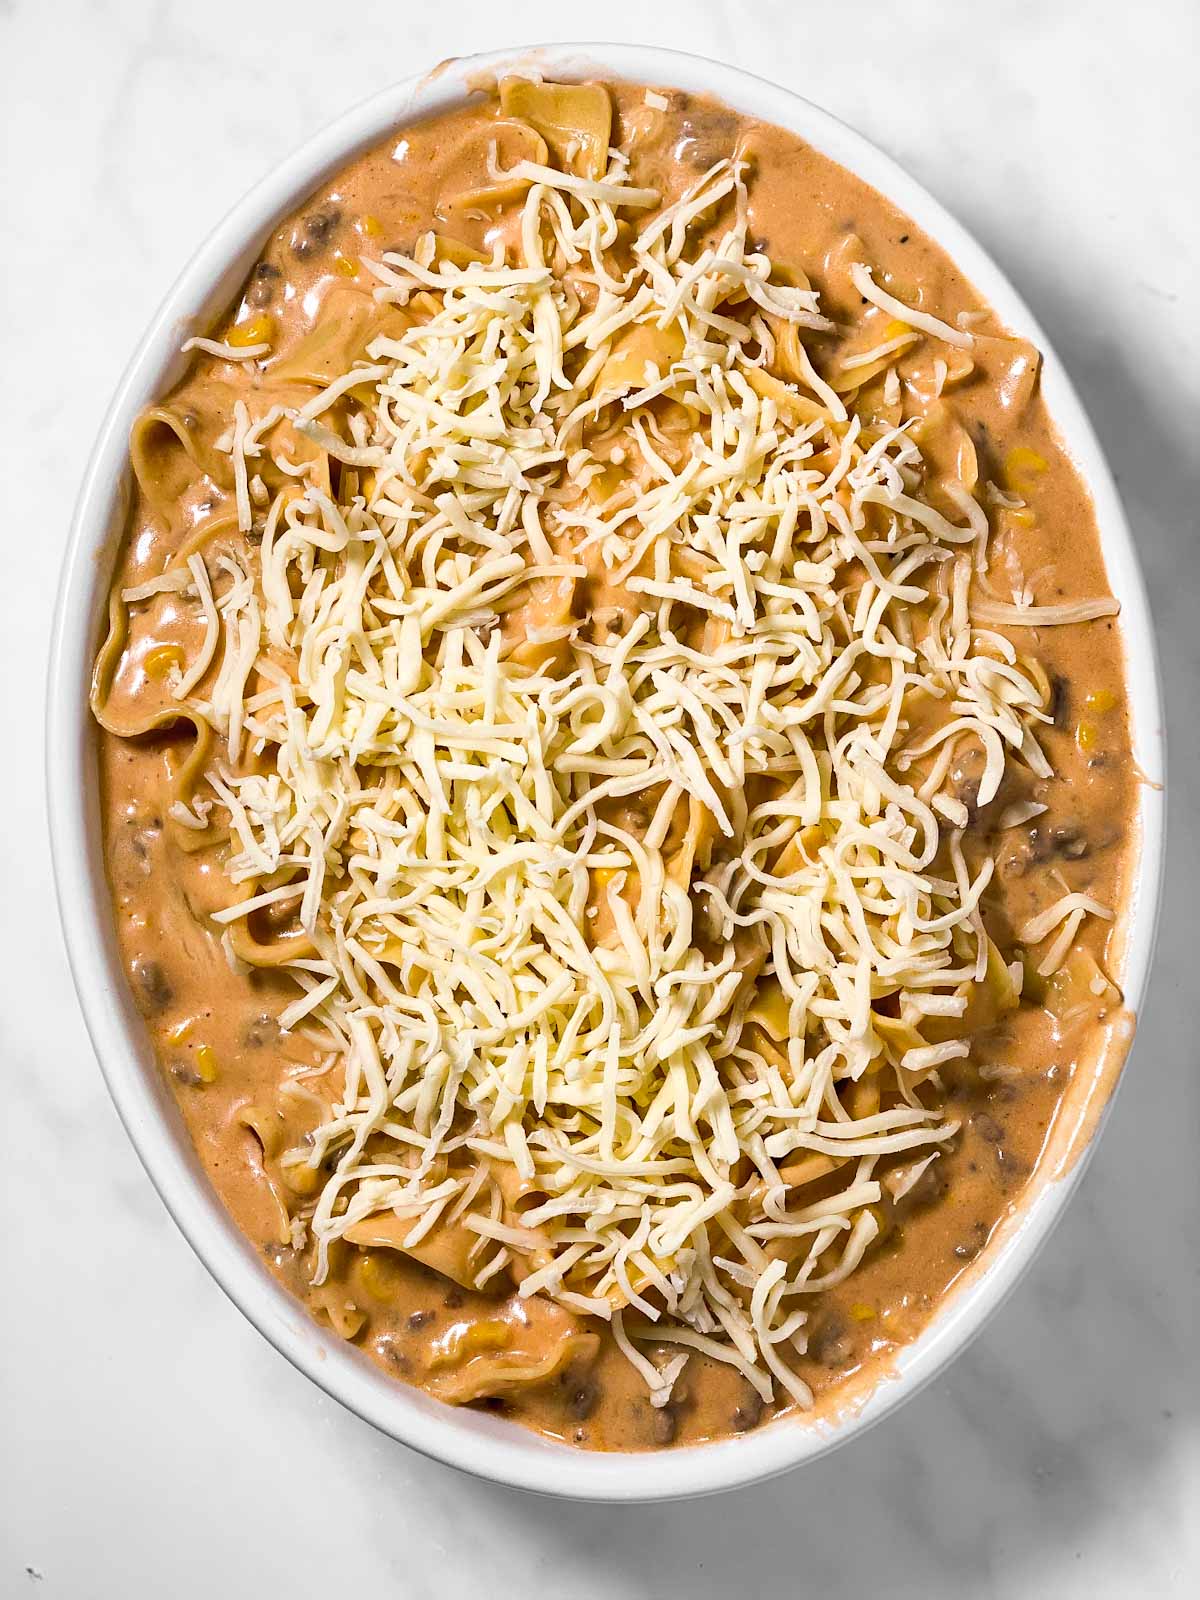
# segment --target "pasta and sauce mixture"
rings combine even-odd
[[[133,428],[134,499],[95,673],[107,854],[118,934],[133,993],[204,1168],[239,1226],[310,1312],[397,1378],[589,1448],[651,1448],[742,1433],[778,1413],[836,1406],[918,1333],[1023,1195],[1073,1078],[1092,1068],[1122,1012],[1108,950],[1130,874],[1134,796],[1119,639],[1089,500],[1043,409],[1036,350],[1001,327],[940,250],[876,193],[793,136],[681,92],[508,78],[464,108],[409,127],[354,161],[281,226],[180,383]]]

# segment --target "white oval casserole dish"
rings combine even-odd
[[[380,93],[318,134],[237,204],[191,261],[157,313],[118,388],[86,471],[65,559],[51,659],[47,748],[48,807],[58,894],[71,965],[88,1027],[119,1115],[164,1203],[210,1272],[260,1332],[318,1385],[377,1428],[419,1451],[497,1482],[558,1495],[608,1501],[658,1500],[741,1486],[814,1459],[865,1430],[914,1394],[958,1353],[1002,1302],[1048,1235],[1078,1182],[1096,1135],[1062,1178],[1041,1185],[987,1252],[984,1265],[943,1306],[920,1338],[899,1355],[890,1376],[835,1421],[780,1420],[752,1435],[653,1454],[593,1454],[547,1441],[493,1415],[448,1407],[384,1375],[368,1358],[319,1327],[270,1275],[207,1183],[159,1071],[118,962],[101,847],[95,757],[86,692],[109,580],[109,564],[126,512],[127,442],[131,423],[182,371],[179,344],[232,297],[275,223],[353,154],[406,121],[453,107],[482,76],[519,62],[535,64],[549,76],[622,78],[714,95],[735,109],[784,126],[879,190],[941,245],[1009,327],[1041,348],[1047,405],[1094,499],[1112,590],[1121,602],[1135,759],[1147,782],[1140,786],[1141,846],[1125,916],[1124,994],[1135,1014],[1145,992],[1154,938],[1164,833],[1160,691],[1150,620],[1134,545],[1105,460],[1064,369],[1024,304],[981,248],[918,184],[865,139],[810,102],[729,66],[669,51],[626,45],[588,45],[496,52],[460,60]]]

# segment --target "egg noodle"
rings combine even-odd
[[[256,415],[239,399],[220,447],[230,457],[244,556],[195,554],[161,583],[189,593],[206,622],[203,648],[173,689],[220,737],[203,792],[178,794],[170,815],[183,834],[228,822],[226,871],[242,898],[214,915],[231,961],[286,970],[297,992],[279,1021],[330,1051],[342,1088],[320,1127],[285,1159],[321,1175],[296,1221],[322,1282],[336,1241],[389,1235],[403,1249],[451,1232],[464,1239],[476,1286],[510,1273],[520,1291],[602,1319],[661,1405],[691,1350],[735,1366],[764,1398],[812,1399],[794,1369],[812,1296],[850,1275],[880,1232],[882,1203],[912,1183],[954,1135],[940,1076],[982,1014],[1015,1004],[1022,978],[989,941],[978,909],[994,862],[968,867],[960,839],[969,814],[948,773],[964,740],[983,752],[978,804],[994,799],[1009,763],[1049,776],[1038,733],[1050,719],[1046,676],[987,622],[1020,625],[1022,608],[974,601],[987,569],[989,521],[978,499],[960,490],[954,519],[931,505],[912,426],[863,425],[815,369],[804,345],[832,328],[807,282],[781,279],[750,237],[744,167],[724,159],[665,210],[612,151],[596,177],[527,159],[492,175],[523,193],[519,258],[449,259],[433,237],[370,262],[377,302],[406,313],[306,404]],[[961,352],[973,338],[882,293],[865,262],[853,270],[864,297],[905,322],[868,356],[883,364],[919,330]],[[342,467],[324,487],[282,453],[274,464],[290,481],[271,497],[259,473],[266,433],[281,419]],[[1067,947],[1083,917],[1106,909],[1077,894],[1050,908],[1032,933]]]

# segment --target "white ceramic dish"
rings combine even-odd
[[[230,299],[274,224],[353,153],[407,120],[458,104],[478,77],[506,63],[535,61],[549,74],[633,79],[717,95],[733,107],[789,128],[888,196],[944,247],[1009,326],[1035,343],[1044,353],[1043,386],[1050,409],[1093,494],[1112,586],[1122,605],[1136,761],[1150,783],[1140,788],[1142,847],[1128,913],[1124,989],[1135,1012],[1144,995],[1154,939],[1164,828],[1162,721],[1151,622],[1134,547],[1105,459],[1063,368],[1024,304],[975,241],[911,178],[863,138],[805,99],[727,66],[681,54],[623,44],[497,52],[461,60],[381,93],[327,127],[236,205],[189,264],[155,317],[119,386],[85,475],[65,563],[52,653],[47,754],[48,804],[58,893],[71,964],[88,1026],[118,1111],[149,1175],[185,1236],[225,1291],[277,1349],[321,1387],[378,1428],[427,1455],[499,1482],[558,1495],[612,1501],[654,1500],[705,1493],[753,1482],[817,1457],[864,1431],[910,1397],[964,1347],[1010,1291],[1064,1209],[1086,1163],[1080,1159],[1063,1179],[1045,1186],[990,1254],[986,1269],[952,1297],[920,1339],[901,1354],[892,1376],[836,1424],[784,1420],[736,1440],[654,1454],[591,1454],[548,1442],[494,1416],[446,1407],[405,1385],[390,1381],[364,1356],[319,1328],[270,1276],[206,1183],[155,1063],[116,957],[100,842],[94,751],[85,695],[108,584],[109,558],[121,531],[126,500],[126,442],[133,417],[179,375],[181,338]]]

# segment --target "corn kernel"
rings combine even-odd
[[[186,655],[180,645],[171,643],[154,647],[147,652],[143,660],[143,671],[148,678],[159,679],[166,677],[173,667],[182,665]]]
[[[863,1303],[856,1303],[849,1308],[849,1316],[855,1321],[860,1323],[874,1320],[876,1312],[870,1305]]]
[[[393,1297],[398,1285],[398,1277],[393,1263],[385,1259],[383,1252],[365,1252],[359,1267],[359,1276],[364,1286],[371,1295],[378,1299],[387,1300]]]
[[[485,1319],[474,1323],[455,1326],[435,1347],[429,1366],[431,1371],[457,1365],[476,1354],[502,1351],[510,1348],[513,1340],[513,1329],[509,1324],[498,1319]]]
[[[202,1082],[211,1083],[215,1081],[217,1076],[217,1060],[215,1052],[211,1046],[205,1043],[197,1046],[195,1053],[196,1071]]]
[[[336,271],[344,277],[353,278],[358,276],[359,269],[357,264],[349,258],[338,253],[334,258],[334,266]]]
[[[1021,527],[1032,528],[1035,524],[1035,517],[1033,512],[1027,507],[1009,509],[1008,514],[1011,521]]]
[[[490,1319],[475,1323],[468,1329],[463,1341],[466,1348],[473,1352],[501,1351],[510,1347],[513,1339],[513,1329],[508,1323],[497,1319]]]
[[[225,339],[229,345],[240,348],[271,343],[274,331],[273,319],[268,315],[259,315],[230,329]]]
[[[1099,731],[1094,723],[1082,721],[1077,725],[1075,737],[1078,748],[1082,751],[1092,750],[1098,742]]]
[[[1030,477],[1037,477],[1048,469],[1048,462],[1040,453],[1027,446],[1016,446],[1007,454],[1004,464],[1004,476],[1008,490],[1019,492],[1029,487]]]
[[[369,237],[379,237],[382,233],[382,224],[377,216],[371,214],[365,214],[361,220],[361,231]]]
[[[1117,696],[1107,689],[1090,692],[1085,699],[1085,706],[1091,712],[1102,715],[1113,710],[1117,704]]]
[[[909,334],[913,331],[909,325],[900,320],[892,320],[887,325],[884,331],[884,340],[889,340]]]
[[[315,1193],[323,1185],[323,1175],[319,1168],[312,1167],[307,1160],[290,1160],[285,1157],[281,1165],[282,1176],[290,1191],[298,1196],[307,1197]]]
[[[190,1035],[194,1026],[193,1020],[189,1018],[181,1021],[168,1032],[168,1042],[175,1045],[182,1044]]]

